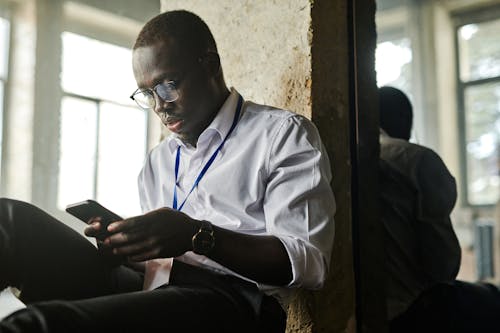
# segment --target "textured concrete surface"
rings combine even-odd
[[[261,1],[246,0],[242,1],[222,0],[215,2],[209,2],[202,0],[168,0],[162,2],[162,11],[177,9],[186,9],[199,15],[210,27],[217,43],[227,84],[236,88],[248,99],[261,103],[286,108],[309,117],[311,116],[310,86],[311,82],[310,25],[311,21],[309,0],[299,0],[285,1],[281,0]]]

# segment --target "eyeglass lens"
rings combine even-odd
[[[173,82],[170,81],[168,82],[161,83],[154,87],[154,90],[160,99],[166,102],[172,102],[176,100],[179,96],[176,88]],[[156,100],[152,89],[147,90],[139,91],[134,95],[134,99],[141,107],[154,109],[156,106]]]

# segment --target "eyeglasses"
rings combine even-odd
[[[176,87],[176,83],[173,81],[165,81],[158,84],[152,88],[142,89],[138,88],[130,97],[133,101],[134,100],[139,107],[147,111],[150,110],[154,110],[156,107],[156,97],[157,97],[166,102],[173,102],[179,98],[179,94]]]

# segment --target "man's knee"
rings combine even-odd
[[[45,332],[49,332],[44,316],[37,309],[33,307],[29,307],[15,312],[0,322],[0,331],[9,333],[32,332],[39,332],[43,333]]]
[[[24,211],[29,210],[36,209],[36,207],[28,203],[21,201],[2,197],[0,200],[0,222],[7,220],[12,220],[13,217],[16,211]]]

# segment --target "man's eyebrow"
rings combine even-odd
[[[152,88],[159,84],[164,82],[165,81],[175,81],[178,79],[179,75],[178,73],[172,72],[167,72],[160,75],[153,80],[153,85],[150,87],[147,88]]]

